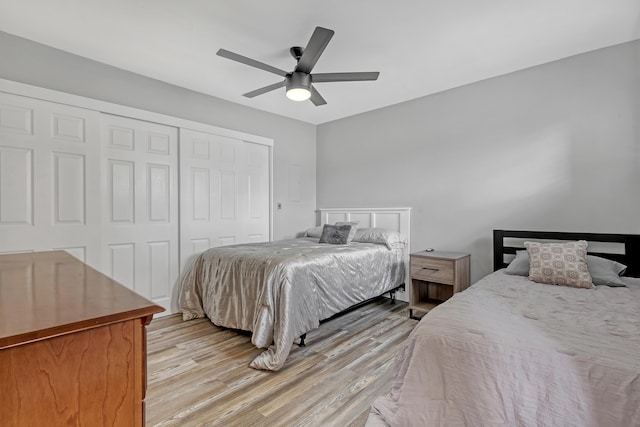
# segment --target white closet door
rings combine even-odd
[[[179,275],[178,171],[177,128],[128,118],[102,114],[104,180],[102,192],[104,200],[103,224],[103,271],[114,279],[166,309],[168,313],[177,311],[173,291]]]
[[[181,216],[180,221],[181,265],[186,266],[192,256],[212,247],[251,242],[269,241],[270,234],[270,147],[223,136],[180,128],[180,196]]]
[[[243,144],[245,160],[246,162],[243,175],[246,176],[246,192],[247,196],[246,199],[247,205],[244,214],[244,233],[245,241],[251,243],[269,241],[270,237],[270,181],[271,175],[270,166],[271,162],[270,157],[270,146],[263,145],[244,141]]]
[[[100,267],[100,148],[99,113],[92,111],[0,92],[0,253],[63,249],[96,268]]]

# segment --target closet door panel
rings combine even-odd
[[[181,246],[181,264],[183,268],[193,255],[228,242],[235,243],[235,227],[223,228],[221,216],[225,213],[223,204],[227,206],[226,213],[228,217],[229,205],[235,206],[235,187],[228,188],[235,179],[235,158],[234,141],[217,135],[180,128],[180,176],[181,218],[180,222]]]
[[[251,242],[269,241],[270,213],[270,147],[223,136],[181,128],[180,133],[180,175],[181,217],[180,222],[181,244],[181,266],[187,266],[193,256],[209,248]]]
[[[102,114],[103,154],[106,173],[104,181],[104,223],[103,228],[105,255],[103,262],[105,273],[141,295],[164,307],[168,313],[176,311],[173,290],[179,275],[178,204],[178,161],[177,128],[123,117]]]
[[[0,253],[10,252],[54,250],[65,250],[96,268],[100,268],[100,171],[99,116],[97,112],[0,92]]]
[[[270,216],[270,147],[254,143],[244,142],[246,158],[246,174],[247,212],[247,216],[245,229],[245,237],[248,242],[261,242],[269,240]]]
[[[0,224],[5,226],[16,225],[31,226],[33,223],[33,150],[29,149],[7,146],[0,146]]]

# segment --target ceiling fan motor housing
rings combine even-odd
[[[311,84],[311,75],[306,73],[300,72],[293,72],[286,75],[286,89],[288,90],[296,88],[300,88],[310,90]]]

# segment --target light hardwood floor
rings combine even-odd
[[[392,305],[389,299],[381,298],[352,311],[322,323],[319,328],[307,334],[307,347],[294,345],[285,366],[278,372],[259,371],[248,367],[249,362],[262,350],[253,347],[248,334],[214,326],[207,318],[183,322],[179,314],[153,320],[148,329],[148,387],[146,401],[146,426],[364,426],[372,401],[390,390],[393,357],[417,322],[408,318],[407,304],[399,301]]]

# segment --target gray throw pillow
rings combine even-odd
[[[590,274],[591,272],[593,283],[596,285],[604,285],[612,287],[622,287],[626,286],[620,277],[626,270],[626,266],[620,263],[600,257],[589,255],[587,255],[587,264]]]
[[[350,232],[348,237],[347,244],[351,242],[353,239],[356,233],[358,225],[359,225],[359,221],[354,221],[350,222],[336,222],[335,225],[337,226],[348,225],[352,226],[352,228]]]
[[[323,231],[318,243],[323,243],[336,244],[343,245],[348,244],[349,235],[351,231],[352,227],[351,225],[333,225],[325,224],[323,227]]]
[[[514,275],[527,276],[529,275],[529,258],[528,254],[526,250],[516,251],[516,256],[506,268],[505,273]]]
[[[612,287],[622,287],[626,286],[620,277],[626,270],[626,266],[615,261],[591,255],[586,256],[588,270],[592,276],[592,280],[595,285],[604,285]],[[527,250],[517,251],[514,259],[506,268],[505,273],[514,275],[529,276],[529,258]]]

